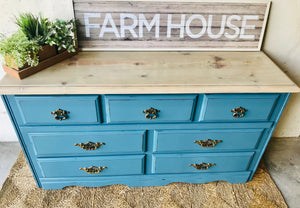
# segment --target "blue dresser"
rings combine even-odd
[[[21,81],[5,76],[0,79],[0,92],[38,187],[46,189],[59,189],[73,185],[92,187],[116,184],[124,184],[130,186],[158,186],[176,182],[201,183],[216,181],[227,181],[231,183],[244,183],[251,180],[289,97],[291,92],[299,92],[299,88],[262,52],[81,52],[75,56]],[[223,67],[215,63],[217,58]]]
[[[3,98],[15,127],[37,183],[39,187],[46,189],[59,189],[70,185],[91,186],[102,186],[114,184],[124,184],[130,186],[157,186],[177,182],[201,183],[219,180],[223,180],[232,183],[244,183],[252,178],[282,111],[290,95],[283,93],[263,94],[179,94],[167,95],[163,94],[147,95],[47,95],[7,95]]]

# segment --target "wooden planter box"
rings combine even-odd
[[[38,53],[39,59],[39,61],[42,62],[42,61],[54,56],[57,54],[56,49],[56,47],[55,46],[45,45],[44,45],[41,50],[40,49]]]
[[[57,63],[62,61],[63,60],[71,57],[78,53],[76,49],[76,52],[70,53],[69,53],[66,51],[63,52],[49,58],[47,58],[41,61],[40,62],[37,66],[24,68],[20,69],[14,69],[4,65],[3,66],[4,71],[10,75],[15,77],[19,79],[23,79],[31,75],[44,69]]]
[[[39,50],[38,54],[39,58],[39,62],[43,62],[42,61],[54,56],[57,54],[56,48],[55,46],[45,45]],[[26,63],[23,67],[18,67],[17,64],[16,64],[13,56],[5,56],[5,61],[6,63],[10,63],[8,67],[9,67],[18,71],[22,70],[29,67],[30,66]]]
[[[23,67],[21,67],[19,68],[15,62],[15,59],[11,56],[6,56],[4,57],[5,59],[5,63],[9,63],[10,67],[13,69],[14,69],[18,71],[26,68],[30,66],[26,63]]]

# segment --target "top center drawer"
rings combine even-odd
[[[106,114],[107,122],[110,123],[135,122],[139,123],[146,122],[144,123],[167,122],[189,122],[193,120],[194,111],[194,107],[196,103],[196,99],[197,95],[106,95],[105,98]]]

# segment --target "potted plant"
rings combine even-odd
[[[56,50],[54,46],[50,46],[47,42],[49,37],[53,34],[53,31],[51,25],[53,24],[46,18],[41,17],[41,13],[38,17],[30,13],[22,13],[24,14],[20,14],[18,18],[16,18],[16,23],[20,28],[21,31],[27,36],[28,40],[33,40],[37,41],[40,46],[42,46],[41,50],[39,52],[39,60],[42,61],[48,58],[56,55]]]
[[[56,46],[59,53],[60,53],[66,50],[70,53],[75,52],[76,40],[75,34],[76,28],[75,20],[73,19],[68,21],[56,19],[56,20],[51,26],[52,33],[51,34],[46,42],[50,44],[51,46],[54,45]]]
[[[9,37],[5,37],[4,35],[1,35],[0,40],[0,53],[5,59],[6,65],[17,70],[30,66],[34,66],[38,65],[39,61],[38,53],[41,48],[41,47],[36,40],[28,40],[26,36],[23,32],[19,30],[13,34]]]
[[[20,27],[18,31],[8,38],[2,35],[0,38],[0,53],[4,58],[6,63],[3,67],[4,71],[13,76],[22,79],[70,57],[71,57],[77,53],[76,49],[75,24],[75,20],[64,21],[58,19],[54,22],[49,21],[47,18],[43,18],[41,15],[35,16],[29,13],[23,13],[16,20],[17,25]],[[38,63],[42,61],[42,64]]]

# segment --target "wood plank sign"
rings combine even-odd
[[[268,14],[270,5],[270,2],[258,3],[239,3],[209,2],[161,1],[108,1],[86,0],[73,0],[75,16],[79,23],[78,30],[78,46],[84,50],[217,50],[238,51],[245,50],[256,51],[260,50],[262,42]]]

